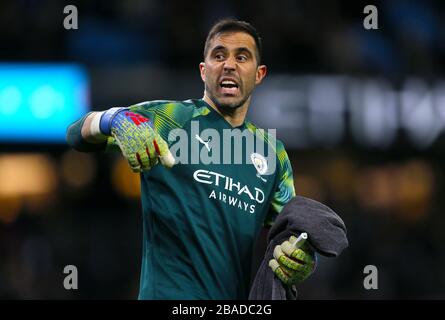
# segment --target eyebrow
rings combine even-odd
[[[253,56],[253,54],[250,49],[249,49],[246,47],[239,47],[235,49],[238,52],[245,52],[249,53],[250,56]],[[227,47],[220,45],[217,46],[211,50],[212,53],[216,51],[223,50],[227,51]]]

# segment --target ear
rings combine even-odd
[[[266,65],[259,65],[257,68],[255,83],[257,85],[261,83],[263,79],[266,75],[267,73],[267,69]]]
[[[203,62],[202,61],[199,65],[200,73],[202,81],[205,82],[206,77],[205,74],[205,63]]]

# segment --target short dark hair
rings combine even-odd
[[[255,42],[256,46],[256,58],[259,65],[261,61],[262,51],[262,41],[257,31],[250,23],[243,21],[238,20],[231,18],[226,18],[216,22],[210,30],[207,36],[204,48],[204,60],[206,57],[209,49],[210,43],[215,36],[222,33],[239,32],[243,32],[248,34],[252,36]]]

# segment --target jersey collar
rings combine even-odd
[[[210,113],[214,114],[214,116],[218,117],[224,121],[231,129],[243,129],[247,128],[246,125],[246,119],[244,119],[243,123],[240,125],[235,127],[230,124],[226,119],[209,105],[206,101],[202,99],[198,99],[197,102],[199,103],[197,103],[199,107],[206,107],[209,109]]]

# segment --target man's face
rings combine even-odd
[[[255,86],[261,82],[266,73],[266,66],[262,65],[259,66],[255,54],[257,49],[253,37],[246,33],[242,32],[231,32],[216,35],[211,41],[205,62],[200,64],[201,77],[205,84],[206,95],[210,98],[217,107],[224,108],[237,108],[245,104],[252,92]]]

